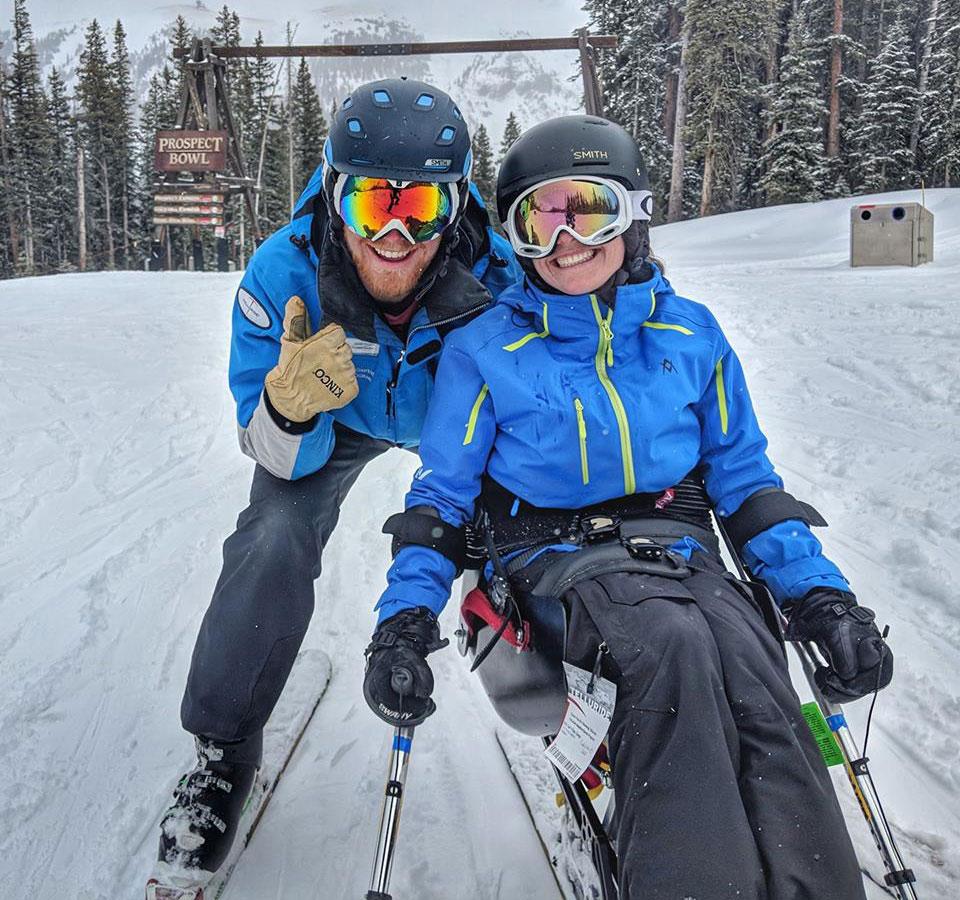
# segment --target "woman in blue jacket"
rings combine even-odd
[[[605,565],[566,581],[567,660],[589,670],[597,659],[619,690],[608,737],[618,814],[615,826],[622,898],[781,900],[855,900],[864,896],[860,874],[827,771],[802,717],[780,645],[751,595],[721,564],[707,509],[715,508],[753,575],[764,582],[788,618],[787,638],[816,641],[829,665],[818,672],[819,685],[830,698],[848,702],[889,683],[893,662],[868,609],[858,605],[845,578],[808,528],[816,513],[788,495],[768,458],[739,361],[710,311],[676,294],[649,253],[650,192],[638,148],[624,129],[599,118],[576,116],[547,121],[522,135],[505,157],[498,179],[497,208],[527,278],[502,294],[495,306],[455,334],[445,346],[420,446],[421,462],[401,516],[391,527],[399,540],[368,658],[364,696],[385,721],[417,724],[434,710],[427,654],[441,645],[436,622],[458,570],[457,536],[482,502],[496,543],[518,585],[531,585],[553,566],[574,570],[586,547],[609,544]],[[398,697],[390,676],[399,666],[414,675],[414,695]]]

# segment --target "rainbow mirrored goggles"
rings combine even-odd
[[[426,242],[438,238],[446,227],[455,219],[459,202],[459,196],[455,186],[446,183],[393,181],[389,179],[350,175],[339,175],[334,185],[334,204],[345,225],[361,237],[376,241],[391,231],[396,230],[411,243]]]
[[[550,179],[535,185],[518,196],[511,205],[504,225],[513,248],[518,255],[528,258],[544,258],[552,253],[561,232],[566,231],[581,243],[590,246],[600,245],[625,232],[633,220],[650,220],[652,211],[652,195],[650,191],[631,191],[618,181],[592,176],[581,176]]]

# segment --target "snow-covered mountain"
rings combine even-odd
[[[354,85],[376,78],[406,75],[431,81],[454,95],[472,126],[483,122],[496,141],[511,110],[525,127],[548,117],[577,111],[581,102],[580,85],[569,81],[576,60],[574,51],[545,53],[471,54],[311,60],[311,66],[324,109],[343,99]],[[533,36],[563,36],[582,23],[582,14],[561,8],[548,15],[539,0],[532,3],[534,16],[525,29],[514,13],[498,20],[497,9],[507,5],[501,0],[485,4],[480,20],[476,9],[464,10],[464,18],[455,18],[456,2],[435,10],[435,15],[423,17],[421,6],[386,10],[383,3],[355,3],[303,9],[296,2],[282,11],[296,28],[294,44],[350,43],[401,43],[418,41]],[[109,3],[80,18],[83,4],[77,9],[78,19],[70,25],[63,22],[61,10],[48,26],[42,11],[45,5],[35,0],[30,6],[41,64],[46,71],[55,64],[72,84],[86,27],[94,15],[109,35],[118,16],[127,30],[134,87],[140,99],[145,95],[151,75],[163,65],[169,51],[168,36],[173,20],[181,14],[196,31],[206,31],[215,24],[217,6],[173,4],[142,10],[109,11]],[[244,41],[251,44],[259,30],[268,44],[286,44],[286,22],[256,12],[256,3],[238,7]],[[5,60],[10,54],[9,32],[0,32],[0,54]]]
[[[156,819],[192,748],[178,724],[178,708],[195,637],[220,567],[220,546],[246,501],[252,464],[236,447],[234,408],[226,383],[230,310],[239,275],[127,272],[0,281],[0,570],[0,894],[5,898],[108,900],[137,897],[156,844]],[[957,506],[960,360],[956,286],[960,277],[960,189],[927,192],[936,220],[935,262],[920,268],[850,269],[848,263],[849,200],[735,213],[655,228],[652,242],[678,292],[710,304],[744,363],[755,404],[787,487],[816,506],[832,525],[820,535],[862,599],[889,625],[897,665],[893,685],[878,697],[869,752],[876,781],[924,900],[955,900],[960,894],[960,519]],[[390,554],[379,525],[400,506],[417,460],[394,450],[371,463],[348,498],[318,581],[316,615],[305,646],[326,650],[335,668],[330,688],[230,886],[230,900],[335,900],[363,895],[372,858],[389,730],[365,708],[360,689],[362,658]],[[417,731],[392,889],[398,900],[558,899],[556,886],[492,735],[497,724],[477,682],[453,650],[436,654],[438,714]],[[841,774],[835,779],[861,859],[876,874],[877,855]],[[861,737],[869,702],[847,707],[852,728]],[[442,617],[445,634],[457,627],[453,603]],[[537,741],[530,740],[529,762],[537,766]],[[869,200],[920,198],[902,193]]]

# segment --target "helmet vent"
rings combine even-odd
[[[342,109],[350,109],[353,105],[353,101],[352,96],[348,96],[342,103]]]
[[[382,107],[392,107],[393,103],[391,98],[389,92],[383,89],[378,89],[373,92],[373,98],[376,105]]]
[[[457,119],[462,121],[463,117],[458,107],[454,106],[453,109],[454,114]]]
[[[421,93],[417,98],[415,102],[416,107],[423,110],[428,110],[433,108],[435,104],[435,99],[431,94],[425,93]]]
[[[359,138],[365,137],[365,133],[361,121],[357,118],[350,118],[347,122],[347,128],[351,136]]]
[[[442,146],[448,145],[452,143],[456,134],[456,128],[452,126],[448,125],[442,128],[437,138],[436,143]]]

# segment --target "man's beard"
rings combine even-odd
[[[415,252],[409,262],[401,267],[381,265],[374,256],[374,252],[365,247],[357,247],[355,251],[348,243],[348,249],[361,282],[369,294],[377,301],[387,303],[396,303],[406,298],[413,292],[424,273],[436,255],[436,249],[433,253]]]

